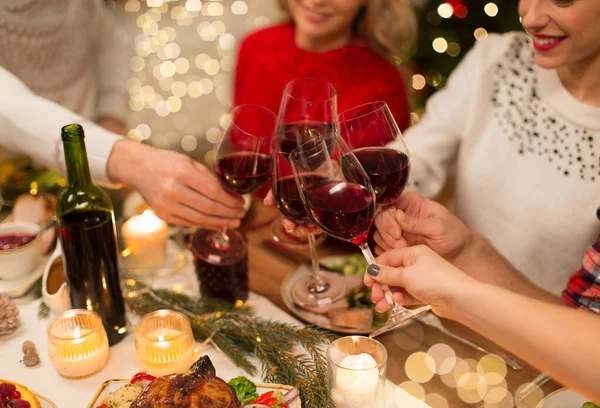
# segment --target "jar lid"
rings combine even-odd
[[[245,259],[247,251],[247,243],[243,234],[236,230],[228,230],[226,232],[228,239],[224,241],[219,239],[220,232],[203,229],[198,229],[193,235],[190,241],[190,247],[194,256],[210,264],[221,266],[234,265]]]

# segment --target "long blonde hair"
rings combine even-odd
[[[416,45],[417,33],[417,20],[410,0],[366,0],[367,5],[363,6],[354,24],[355,33],[361,36],[367,43],[369,47],[390,60],[402,59],[410,54]],[[287,0],[279,0],[280,7],[287,12]]]

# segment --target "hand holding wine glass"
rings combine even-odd
[[[356,157],[342,139],[333,133],[328,137],[306,143],[294,151],[290,157],[292,167],[304,205],[313,222],[328,234],[337,238],[357,244],[370,265],[375,262],[367,242],[367,238],[375,213],[376,196],[369,177]],[[392,295],[387,285],[381,284],[385,297],[391,310],[388,322],[369,336],[373,337],[395,328],[407,321],[430,309],[428,305],[414,310],[406,309],[394,302]]]

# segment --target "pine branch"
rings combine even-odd
[[[125,297],[130,310],[137,314],[141,315],[160,309],[166,308],[179,311],[189,318],[194,336],[198,341],[211,343],[228,357],[237,365],[253,376],[258,370],[251,360],[257,357],[260,362],[263,382],[296,385],[299,389],[304,408],[334,408],[327,387],[327,367],[323,349],[332,340],[333,336],[319,329],[309,326],[301,328],[290,324],[277,322],[256,317],[251,308],[245,306],[237,307],[227,302],[211,301],[195,301],[187,296],[163,290],[154,290],[136,283]],[[298,354],[299,349],[305,350]]]
[[[48,318],[50,311],[49,307],[47,306],[43,300],[42,300],[38,306],[37,316],[39,320]]]

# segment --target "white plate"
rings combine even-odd
[[[16,298],[24,295],[31,289],[38,279],[42,277],[46,263],[48,259],[48,256],[43,256],[40,260],[38,264],[31,273],[15,280],[4,280],[0,279],[0,294],[5,294],[12,298]]]
[[[103,398],[111,392],[129,383],[129,380],[125,379],[113,379],[105,382],[101,385],[96,394],[86,408],[96,408],[100,405]],[[273,390],[280,390],[284,393],[293,388],[292,386],[275,384],[266,384],[256,383],[257,387],[257,393],[261,395],[266,392]],[[301,408],[300,397],[290,403],[289,408]]]
[[[584,403],[590,400],[580,395],[569,389],[563,388],[552,393],[547,396],[539,402],[536,408],[581,408]]]

